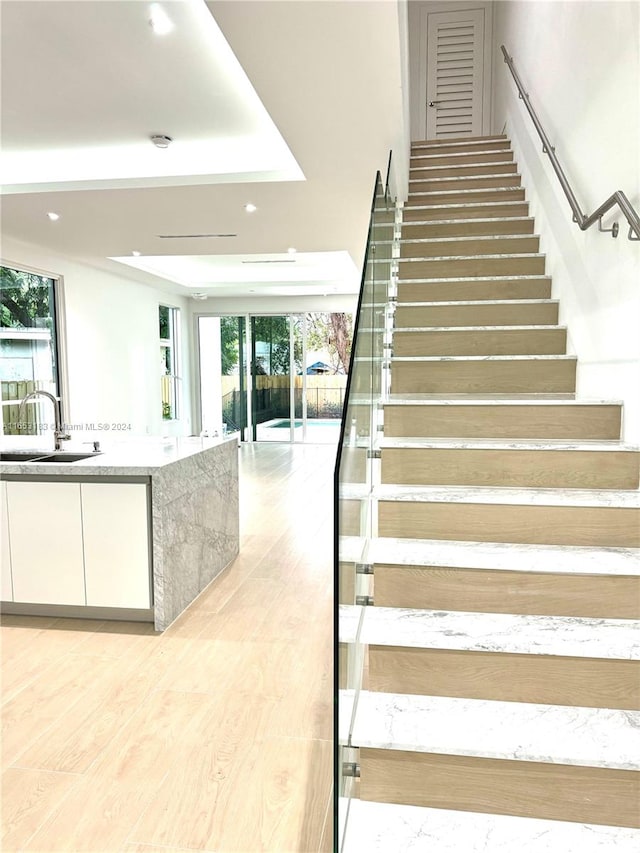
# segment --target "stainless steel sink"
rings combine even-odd
[[[84,453],[64,452],[46,453],[48,452],[22,452],[18,451],[8,452],[4,451],[0,453],[0,461],[5,462],[55,462],[60,463],[62,462],[71,463],[87,459],[101,454],[97,452]]]
[[[84,453],[62,452],[57,452],[32,460],[39,462],[63,462],[70,463],[83,460],[101,455],[99,452]]]
[[[47,454],[43,451],[37,452],[22,452],[18,451],[12,452],[4,452],[0,452],[0,461],[13,462],[22,462],[33,461],[42,457]]]

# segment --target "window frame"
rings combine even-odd
[[[9,268],[16,271],[34,275],[49,279],[53,282],[54,306],[55,352],[55,375],[57,394],[62,422],[70,423],[70,408],[69,404],[70,394],[68,362],[66,308],[64,276],[60,274],[15,261],[0,257],[0,266]],[[0,436],[5,436],[4,427],[0,424]],[[3,408],[4,401],[0,401],[0,408]]]
[[[169,377],[171,381],[171,385],[173,392],[173,402],[174,410],[170,418],[166,418],[163,411],[161,415],[162,422],[175,422],[182,419],[182,386],[181,317],[180,308],[160,301],[158,305],[158,321],[160,325],[160,313],[163,308],[167,309],[169,313],[169,338],[163,338],[159,336],[159,344],[161,349],[166,348],[170,350],[171,368],[171,373],[162,373],[160,378]],[[162,384],[160,388],[161,403],[162,405]]]

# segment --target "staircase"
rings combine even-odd
[[[558,324],[558,310],[508,139],[493,137],[415,143],[412,148],[409,202],[404,206],[391,363],[391,393],[383,402],[376,531],[367,556],[374,606],[342,607],[341,641],[358,640],[365,652],[362,690],[342,690],[340,706],[344,730],[352,726],[353,799],[340,801],[345,853],[520,851],[637,851],[640,847],[640,549],[639,450],[620,441],[622,408],[618,402],[575,399],[576,358],[567,352],[566,328]]]

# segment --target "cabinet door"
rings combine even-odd
[[[119,483],[82,483],[82,498],[87,604],[93,606],[132,608],[147,608],[151,607],[150,594],[150,568],[148,530],[147,486],[143,484]]]
[[[7,494],[14,601],[23,602],[74,605],[85,605],[85,597],[80,494],[80,483],[17,482],[7,482]]]
[[[0,599],[3,601],[13,601],[13,590],[11,572],[11,560],[9,544],[9,533],[7,507],[7,483],[3,481],[0,485]]]

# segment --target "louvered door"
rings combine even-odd
[[[427,25],[427,106],[427,138],[449,138],[482,134],[484,43],[484,10],[429,13]]]

